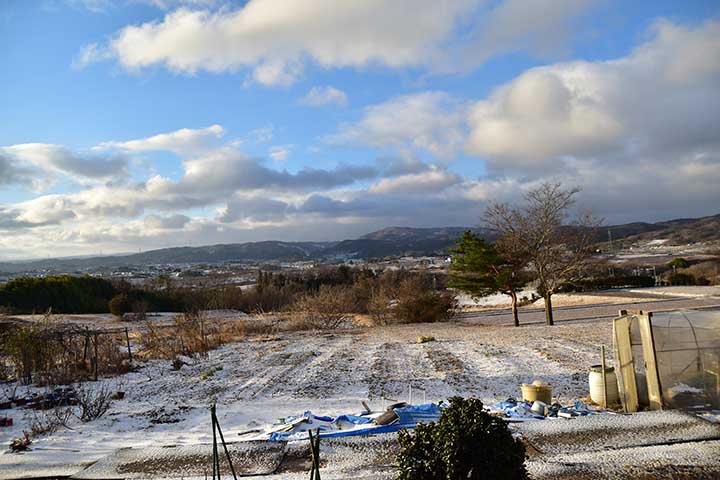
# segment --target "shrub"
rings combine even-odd
[[[399,297],[397,303],[393,309],[393,316],[396,322],[401,323],[429,323],[449,320],[453,315],[456,304],[456,300],[452,294],[444,292],[425,291],[412,294],[406,294]]]
[[[684,273],[693,275],[696,279],[698,285],[705,284],[713,284],[717,285],[720,284],[720,260],[709,260],[694,264],[678,273]]]
[[[682,258],[676,258],[674,259],[668,263],[668,267],[673,268],[685,268],[689,267],[689,263],[686,259]]]
[[[471,398],[451,397],[449,406],[442,413],[438,423],[418,424],[413,433],[401,431],[399,437],[400,451],[397,457],[398,480],[445,480],[474,479],[501,480],[526,479],[527,475],[524,465],[525,457],[525,448],[521,441],[513,437],[504,420],[490,415],[484,411],[482,402],[478,399]]]
[[[596,290],[604,290],[616,288],[651,287],[655,286],[655,279],[651,276],[619,275],[620,276],[600,277],[578,280],[571,283],[564,284],[561,288],[561,292],[580,292]]]
[[[109,312],[118,317],[122,317],[128,312],[132,311],[132,305],[130,300],[127,294],[122,293],[113,297],[108,304]]]
[[[293,325],[296,329],[335,329],[341,327],[353,318],[352,313],[355,311],[352,292],[349,287],[342,285],[334,286],[322,285],[317,293],[309,293],[302,296],[292,305],[291,310],[294,316]]]
[[[112,398],[117,389],[112,389],[108,383],[101,382],[95,385],[81,384],[74,385],[74,389],[78,401],[79,409],[78,418],[83,422],[88,422],[101,417],[108,411],[111,405]]]
[[[138,341],[140,345],[141,354],[147,358],[175,359],[177,355],[194,356],[206,356],[208,351],[230,341],[234,340],[244,335],[245,330],[244,323],[239,321],[225,321],[215,318],[209,318],[202,311],[174,316],[172,324],[166,324],[148,319],[144,322],[144,327],[138,333]]]
[[[674,286],[685,285],[696,285],[695,277],[692,275],[684,273],[677,273],[669,275],[667,280],[669,284]]]
[[[387,325],[394,322],[393,309],[393,298],[383,289],[378,288],[377,290],[373,292],[368,302],[367,309],[373,324],[378,326]]]
[[[73,407],[63,407],[61,408],[55,408],[47,410],[34,411],[32,420],[30,424],[31,431],[33,436],[37,436],[45,434],[52,434],[62,427],[66,427],[69,420],[73,413]]]
[[[47,314],[43,321],[35,322],[19,322],[11,329],[0,334],[0,353],[2,362],[7,368],[6,375],[12,375],[29,383],[52,385],[70,383],[85,379],[93,372],[96,359],[98,374],[126,373],[128,368],[124,334],[106,333],[94,334],[71,324],[66,324]]]

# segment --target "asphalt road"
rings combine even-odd
[[[587,321],[610,319],[617,317],[618,311],[622,309],[631,310],[640,310],[654,312],[683,309],[710,308],[714,307],[720,310],[720,298],[715,297],[693,298],[639,298],[635,300],[622,303],[603,303],[591,305],[559,306],[553,308],[555,323]],[[509,309],[483,312],[464,313],[455,318],[462,323],[484,325],[512,325],[512,317]],[[520,308],[519,319],[521,325],[537,325],[545,322],[544,308],[530,307],[528,308]]]

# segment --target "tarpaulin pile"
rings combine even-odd
[[[440,418],[441,408],[438,404],[429,403],[418,405],[401,405],[379,414],[367,412],[359,415],[351,414],[344,414],[336,417],[326,416],[319,416],[307,411],[298,416],[290,416],[283,419],[282,423],[273,427],[266,438],[272,441],[307,440],[307,430],[319,430],[321,437],[339,437],[376,434],[393,432],[403,429],[412,429],[419,423],[436,421]]]
[[[521,401],[509,397],[507,400],[498,402],[492,405],[489,409],[490,413],[500,414],[516,421],[533,420],[542,420],[548,418],[569,418],[587,416],[605,412],[605,410],[591,407],[581,401],[577,401],[568,406],[563,406],[557,402],[550,405],[541,404],[543,407],[542,411],[533,408],[533,403]]]

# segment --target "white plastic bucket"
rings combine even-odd
[[[593,402],[599,405],[605,405],[610,406],[619,403],[619,396],[617,378],[613,367],[606,367],[605,372],[605,380],[607,391],[607,402],[604,397],[603,386],[602,367],[599,365],[593,365],[590,369],[588,380],[589,381],[590,397]]]

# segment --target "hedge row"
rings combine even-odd
[[[562,291],[569,292],[580,292],[596,290],[605,290],[619,288],[651,287],[655,286],[655,279],[650,276],[634,276],[629,275],[625,276],[621,276],[603,277],[580,280],[563,285]]]
[[[196,300],[197,294],[182,290],[166,291],[151,291],[134,289],[126,282],[111,282],[105,279],[88,276],[74,276],[64,275],[39,278],[18,278],[10,281],[0,289],[0,305],[7,311],[15,313],[42,313],[50,309],[55,313],[69,314],[90,313],[107,313],[110,300],[118,294],[126,294],[131,300],[145,303],[150,311],[184,311]]]

